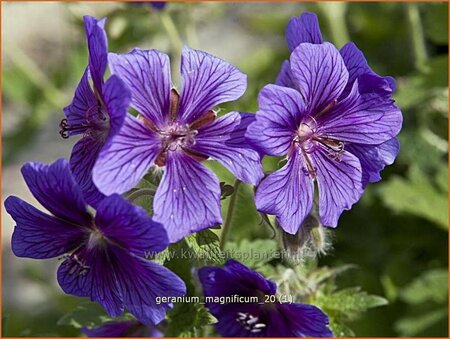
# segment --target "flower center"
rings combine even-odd
[[[195,144],[195,135],[197,134],[197,130],[191,130],[187,124],[181,124],[174,122],[165,129],[159,132],[161,139],[162,145],[165,150],[175,151],[179,147],[184,148],[192,146]]]
[[[89,237],[87,243],[87,249],[89,250],[95,247],[100,246],[104,246],[106,243],[106,239],[102,232],[96,227],[95,226],[89,234]]]
[[[341,161],[341,157],[344,152],[344,142],[337,140],[325,135],[321,132],[316,119],[311,116],[302,121],[299,126],[293,139],[293,146],[297,146],[292,149],[292,151],[296,151],[303,157],[304,163],[303,172],[314,180],[316,178],[317,170],[311,159],[311,154],[318,148],[320,148],[326,152],[328,158],[337,161]],[[322,110],[322,111],[315,115],[316,118],[326,113],[334,107],[337,101],[333,101]]]
[[[237,312],[237,316],[236,321],[239,322],[242,327],[252,333],[257,333],[261,332],[265,327],[266,329],[266,324],[259,322],[258,323],[259,318],[248,313]]]

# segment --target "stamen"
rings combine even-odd
[[[327,157],[332,160],[341,161],[341,157],[345,150],[345,143],[341,141],[329,138],[323,137],[318,137],[314,139],[319,142],[328,152]]]
[[[75,274],[82,276],[87,274],[90,268],[90,266],[85,265],[78,257],[76,254],[71,254],[73,255],[68,256],[67,260],[69,261],[68,264],[73,266],[70,267],[68,274],[69,273],[70,275]]]
[[[89,127],[85,125],[71,126],[69,125],[67,119],[65,118],[63,119],[62,119],[59,125],[60,129],[59,134],[60,134],[62,138],[66,139],[69,138],[70,134],[70,132],[84,132]]]
[[[305,174],[306,175],[310,176],[312,180],[315,180],[317,175],[317,168],[313,166],[313,165],[305,149],[303,148],[301,148],[301,152],[305,161],[306,167],[306,168],[303,167],[302,169]]]
[[[252,333],[258,333],[262,331],[266,326],[266,324],[262,323],[258,323],[259,318],[248,313],[237,312],[237,316],[236,321],[239,322],[242,327]]]
[[[337,99],[335,99],[327,105],[324,109],[315,115],[316,118],[326,113],[332,109],[336,104],[337,103]]]

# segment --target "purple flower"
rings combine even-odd
[[[102,324],[98,326],[92,328],[88,328],[84,327],[81,329],[82,333],[89,337],[105,337],[109,338],[124,337],[145,337],[150,338],[163,337],[163,333],[154,327],[152,326],[146,326],[139,322],[135,320],[127,320],[123,321],[110,321]]]
[[[396,88],[395,79],[389,76],[380,76],[373,71],[369,66],[363,54],[356,46],[353,42],[349,42],[341,48],[340,53],[345,64],[348,74],[348,81],[339,99],[342,99],[348,96],[356,80],[358,80],[358,89],[361,94],[368,93],[377,93],[383,96],[390,97]],[[394,161],[399,151],[399,143],[396,137],[395,137],[379,145],[350,143],[346,145],[348,151],[355,155],[360,161],[362,169],[362,180],[364,188],[369,183],[377,182],[381,180],[380,171],[382,171],[386,165],[391,165]],[[292,53],[299,44],[304,43],[321,44],[323,41],[317,17],[314,13],[304,13],[300,16],[291,18],[286,29],[286,35],[287,45]],[[285,61],[276,82],[277,85],[289,87],[298,89],[294,81],[289,61]]]
[[[293,18],[289,23],[287,31],[288,47],[293,50],[289,61],[285,62],[275,85],[265,86],[259,96],[259,110],[256,115],[256,121],[249,125],[246,136],[255,148],[264,154],[287,157],[287,164],[261,182],[256,192],[255,201],[259,211],[277,216],[277,221],[286,232],[295,234],[310,211],[314,200],[314,182],[317,183],[319,194],[319,213],[321,223],[326,226],[336,227],[340,214],[359,200],[367,183],[380,180],[379,172],[388,164],[393,162],[398,152],[398,143],[395,137],[401,129],[402,115],[390,97],[395,84],[391,77],[384,78],[377,75],[368,67],[363,55],[353,44],[347,44],[340,53],[332,44],[322,41],[316,15],[307,13],[298,18]]]
[[[158,10],[162,10],[166,7],[167,3],[166,1],[150,1],[152,2],[148,2],[152,7]]]
[[[89,64],[76,90],[72,103],[63,109],[66,117],[60,123],[60,133],[63,138],[82,133],[82,137],[74,146],[70,159],[70,165],[75,179],[79,184],[88,204],[96,206],[104,196],[94,185],[92,179],[92,170],[101,149],[120,128],[123,123],[131,96],[128,89],[118,77],[113,75],[104,83],[103,78],[107,65],[107,40],[104,25],[107,19],[98,20],[90,16],[85,16],[84,20],[89,54]],[[92,89],[88,78],[92,79]]]
[[[142,1],[143,2],[131,2],[131,4],[137,6],[148,5],[152,7],[157,10],[161,11],[164,10],[168,3],[167,1],[150,1],[146,2]]]
[[[257,209],[262,212],[276,215],[278,223],[288,233],[295,234],[312,208],[314,197],[314,183],[317,183],[319,194],[319,212],[321,224],[336,228],[341,211],[350,209],[353,204],[358,201],[368,180],[383,167],[385,163],[393,161],[397,152],[396,143],[392,141],[401,129],[402,119],[401,111],[395,106],[392,99],[375,91],[362,91],[359,84],[362,78],[353,79],[350,91],[343,97],[350,79],[349,72],[342,56],[334,46],[327,42],[319,44],[302,43],[294,49],[290,58],[288,72],[293,88],[271,85],[264,87],[258,98],[259,110],[256,114],[256,121],[249,125],[246,136],[253,145],[264,154],[287,157],[287,165],[265,178],[257,188],[255,199]],[[318,37],[317,31],[310,28],[308,35]]]
[[[216,328],[220,335],[227,337],[332,337],[332,333],[328,326],[328,317],[318,308],[312,305],[296,303],[279,303],[276,293],[277,288],[275,283],[266,279],[260,274],[233,260],[228,260],[224,267],[205,267],[200,269],[199,275],[205,297],[228,297],[233,301],[240,297],[242,302],[206,302],[207,306],[211,312],[218,320]],[[252,298],[259,300],[254,302]]]
[[[120,316],[126,308],[141,322],[147,325],[159,323],[163,319],[171,304],[157,304],[155,300],[156,296],[182,296],[186,290],[183,281],[166,268],[144,259],[146,252],[158,252],[167,247],[168,243],[166,232],[160,224],[153,221],[144,210],[125,201],[118,195],[112,195],[103,199],[97,206],[95,218],[88,210],[80,188],[72,177],[68,162],[64,160],[59,160],[50,165],[35,163],[26,163],[22,169],[22,174],[33,195],[52,215],[44,213],[17,197],[11,195],[5,202],[5,207],[16,223],[12,239],[12,250],[16,256],[38,259],[52,258],[64,255],[64,260],[58,270],[57,278],[60,285],[66,293],[81,297],[87,297],[103,306],[110,316]]]
[[[103,149],[93,172],[94,182],[104,194],[122,193],[134,187],[153,165],[164,167],[164,173],[154,200],[154,219],[166,227],[170,241],[174,242],[191,233],[222,223],[220,207],[220,186],[217,177],[200,162],[210,157],[217,160],[232,172],[238,178],[255,186],[263,176],[259,154],[245,142],[245,131],[249,123],[254,120],[254,115],[234,112],[225,115],[217,119],[213,107],[221,103],[238,99],[246,90],[246,76],[233,66],[220,59],[203,52],[186,48],[182,52],[181,71],[183,86],[181,96],[171,87],[169,56],[156,50],[134,50],[127,54],[109,54],[109,62],[113,73],[121,77],[132,92],[131,106],[141,114],[136,118],[130,115],[125,120],[124,126],[112,140],[110,147]]]

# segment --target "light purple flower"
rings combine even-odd
[[[238,99],[246,90],[246,76],[235,67],[220,59],[206,53],[185,47],[182,54],[181,69],[183,84],[181,96],[172,88],[168,55],[155,50],[134,50],[127,54],[109,54],[109,61],[112,72],[120,77],[128,86],[132,93],[131,106],[139,112],[139,117],[127,116],[123,127],[113,139],[110,146],[102,151],[94,170],[94,182],[104,194],[123,193],[135,186],[153,165],[164,167],[164,173],[154,200],[154,219],[165,226],[172,243],[189,234],[222,223],[220,207],[220,186],[217,177],[200,162],[210,157],[220,162],[238,178],[255,186],[263,176],[259,154],[247,145],[244,135],[248,124],[254,120],[254,115],[236,112],[229,113],[217,119],[213,107],[221,103]]]
[[[349,42],[341,48],[340,53],[345,64],[348,74],[348,80],[346,85],[339,98],[342,99],[348,96],[356,80],[358,80],[358,89],[361,94],[368,93],[376,93],[389,98],[396,89],[395,79],[389,76],[380,76],[373,71],[369,66],[363,54],[353,42]],[[364,188],[369,183],[378,182],[381,178],[380,173],[386,165],[391,165],[394,161],[399,151],[400,146],[397,138],[395,137],[378,145],[367,144],[347,143],[346,148],[361,161],[362,173],[362,180]],[[299,45],[303,43],[321,44],[323,41],[317,17],[314,13],[304,13],[298,17],[291,18],[286,29],[286,38],[288,47],[291,52]],[[276,81],[277,85],[294,88],[298,89],[294,81],[289,61],[285,61],[279,74]]]
[[[353,144],[359,147],[380,145],[396,136],[401,128],[402,116],[400,111],[389,97],[373,92],[359,92],[359,78],[354,81],[348,96],[343,99],[342,94],[348,85],[349,72],[339,51],[331,44],[326,42],[321,44],[302,43],[292,52],[289,63],[291,78],[295,89],[274,85],[268,85],[260,92],[258,100],[259,110],[256,114],[256,121],[249,125],[246,136],[253,145],[264,154],[287,157],[286,165],[263,180],[257,189],[255,199],[258,210],[265,213],[276,215],[280,226],[288,233],[295,234],[310,211],[314,200],[314,185],[317,184],[319,199],[319,213],[321,223],[326,226],[336,227],[340,214],[351,207],[362,196],[364,185],[362,175],[362,162],[347,145]]]
[[[167,235],[162,225],[153,221],[142,208],[133,205],[116,194],[104,198],[97,206],[95,217],[89,212],[80,188],[72,177],[68,162],[64,160],[59,160],[52,164],[28,163],[22,167],[23,176],[33,195],[51,214],[44,213],[17,197],[11,196],[6,199],[5,207],[16,223],[12,239],[12,250],[16,256],[38,259],[46,259],[65,255],[57,274],[59,284],[66,293],[80,297],[88,297],[93,301],[97,302],[112,316],[120,316],[125,308],[144,324],[149,325],[156,324],[163,320],[167,310],[173,306],[166,303],[156,304],[156,296],[180,296],[185,294],[186,290],[184,282],[172,272],[166,268],[143,258],[148,253],[156,253],[165,249],[168,244]]]
[[[91,206],[95,206],[105,197],[94,185],[92,179],[92,170],[101,149],[120,128],[123,123],[131,96],[126,86],[118,77],[113,75],[104,83],[103,77],[107,66],[107,38],[104,29],[106,18],[98,20],[90,16],[85,16],[84,20],[89,54],[89,63],[76,90],[72,103],[64,109],[65,116],[60,125],[60,133],[63,138],[82,133],[82,137],[74,146],[70,159],[71,169],[75,179],[79,184],[86,200]],[[92,89],[89,82],[92,78]]]

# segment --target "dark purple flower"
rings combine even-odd
[[[121,77],[132,92],[131,106],[141,114],[136,118],[129,115],[118,135],[113,138],[110,147],[103,149],[93,172],[95,183],[104,194],[122,193],[132,188],[153,165],[164,167],[164,173],[154,200],[154,218],[166,227],[170,241],[174,242],[191,233],[222,223],[220,207],[220,186],[217,177],[200,162],[210,157],[218,161],[231,171],[236,177],[255,186],[263,176],[259,154],[246,143],[244,135],[248,124],[254,120],[254,115],[234,112],[225,115],[217,119],[213,107],[221,103],[238,99],[246,90],[246,76],[233,66],[220,59],[203,52],[184,47],[182,55],[181,70],[183,85],[181,96],[172,88],[168,55],[155,50],[134,50],[127,54],[109,54],[109,62],[113,73]]]
[[[167,3],[166,1],[152,1],[147,3],[149,4],[149,5],[158,10],[162,10],[166,7]]]
[[[280,226],[288,233],[295,234],[312,207],[314,198],[314,183],[317,183],[319,194],[319,213],[321,223],[326,226],[336,227],[339,217],[343,210],[349,209],[363,194],[362,162],[347,145],[352,144],[370,149],[395,137],[401,129],[402,119],[401,112],[389,97],[372,92],[359,93],[359,79],[355,80],[347,98],[340,97],[348,84],[349,73],[339,52],[332,44],[326,42],[321,44],[302,43],[291,53],[290,64],[291,76],[296,89],[273,85],[268,85],[258,94],[259,110],[256,114],[256,121],[249,125],[246,136],[256,148],[265,154],[276,156],[287,156],[287,164],[263,180],[257,189],[255,199],[258,210],[265,213],[276,215]]]
[[[373,71],[368,65],[363,53],[359,50],[353,42],[349,42],[341,48],[340,53],[345,64],[348,74],[348,80],[346,85],[339,98],[342,99],[348,96],[356,80],[358,80],[358,89],[361,94],[368,93],[377,93],[383,96],[390,97],[396,88],[395,79],[389,76],[380,76]],[[399,143],[396,137],[395,137],[379,145],[350,143],[346,144],[347,149],[360,160],[362,169],[362,180],[364,188],[367,184],[381,180],[380,171],[382,171],[386,165],[391,165],[394,161],[399,151]],[[303,43],[321,44],[323,41],[317,17],[314,13],[304,13],[300,16],[291,18],[286,29],[286,36],[287,44],[291,52],[299,45]],[[285,61],[276,82],[279,85],[298,89],[294,81],[289,61]]]
[[[328,326],[328,317],[318,308],[312,305],[296,303],[281,303],[276,296],[276,284],[266,279],[260,274],[234,260],[228,260],[224,267],[205,267],[200,269],[199,275],[205,297],[231,297],[233,301],[236,296],[243,298],[243,302],[227,302],[223,303],[215,302],[206,302],[207,307],[218,320],[216,328],[220,335],[227,337],[332,337],[332,333]],[[254,303],[249,297],[253,297],[259,301]],[[269,296],[274,296],[275,301]]]
[[[124,337],[145,337],[150,338],[163,337],[163,333],[157,329],[153,326],[146,326],[138,321],[134,320],[127,320],[123,321],[110,321],[102,324],[98,326],[92,328],[88,328],[84,327],[80,331],[88,337],[105,337],[109,338]]]
[[[164,228],[149,217],[143,209],[133,205],[115,194],[104,198],[97,206],[95,218],[88,210],[80,188],[72,177],[68,162],[64,160],[59,160],[50,165],[35,163],[26,163],[22,169],[22,174],[33,195],[52,215],[44,213],[17,197],[11,195],[5,202],[5,207],[16,223],[12,239],[12,250],[16,256],[38,259],[52,258],[64,255],[64,260],[58,270],[58,281],[64,292],[81,297],[87,297],[103,306],[110,316],[120,316],[125,308],[144,324],[150,325],[158,323],[163,319],[171,304],[157,304],[155,300],[156,296],[182,296],[185,292],[185,286],[182,280],[166,268],[143,258],[147,252],[157,253],[167,247],[168,241]]]
[[[89,54],[89,64],[76,90],[72,103],[64,109],[65,116],[60,125],[61,129],[60,133],[63,138],[82,133],[82,137],[74,146],[70,159],[70,165],[75,179],[79,184],[88,204],[96,206],[104,196],[94,185],[92,179],[92,170],[101,149],[120,128],[123,123],[131,96],[128,89],[118,77],[113,75],[104,83],[103,77],[107,66],[107,38],[104,29],[106,18],[98,20],[90,16],[85,16],[84,20]],[[92,78],[92,88],[88,80]]]

